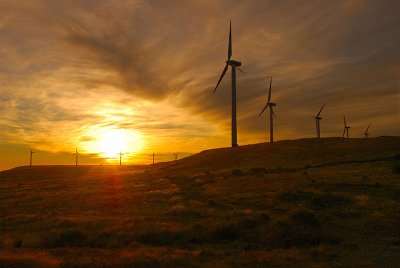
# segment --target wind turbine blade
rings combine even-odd
[[[246,73],[238,67],[236,66],[234,67],[237,69],[244,74]]]
[[[273,110],[272,111],[273,116],[276,120],[276,116]]]
[[[228,65],[227,63],[222,73],[216,86],[213,92],[213,94],[214,94],[223,78],[226,73],[228,69]]]
[[[342,136],[344,138],[345,133],[346,129],[347,128],[344,128]]]
[[[228,53],[228,60],[230,60],[232,55],[232,43],[231,28],[231,22],[230,20],[230,25],[229,38]]]
[[[269,89],[268,98],[267,102],[269,103],[271,98],[271,94],[272,84],[272,76],[271,76]]]
[[[370,122],[365,132],[366,133],[368,133],[368,131],[370,127],[371,123]]]
[[[325,105],[324,103],[320,110],[318,114],[317,115],[318,118],[323,109]]]
[[[344,118],[344,126],[346,127],[347,126],[345,116],[343,116]]]
[[[269,103],[267,103],[260,113],[259,116],[261,116],[261,115],[266,109],[269,105]]]

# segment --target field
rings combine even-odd
[[[344,139],[338,138],[306,139],[210,150],[176,161],[146,166],[42,166],[22,167],[0,172],[1,227],[0,267],[284,267],[288,266],[305,267],[397,267],[400,261],[400,137],[380,137],[368,139]]]

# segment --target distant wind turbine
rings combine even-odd
[[[364,134],[366,139],[367,137],[368,139],[369,133],[370,132],[368,132],[371,124],[370,122]]]
[[[179,153],[173,153],[175,156],[175,162],[178,158]]]
[[[33,155],[35,152],[31,150],[33,149],[30,148],[30,166],[32,166],[32,163]]]
[[[152,154],[152,160],[154,166],[155,160],[154,162],[155,158],[155,153]]]
[[[122,163],[122,156],[123,154],[120,149],[119,156],[119,164],[121,167]]]
[[[230,23],[229,39],[228,52],[228,59],[226,60],[226,64],[221,75],[215,88],[213,92],[213,94],[215,93],[220,83],[224,77],[227,71],[229,66],[231,66],[232,74],[232,108],[232,147],[236,147],[238,146],[237,141],[237,132],[236,111],[236,69],[237,69],[243,73],[245,73],[238,67],[241,66],[241,62],[237,61],[231,59],[232,55],[232,46],[231,21]]]
[[[74,153],[75,157],[76,166],[78,166],[78,159],[80,154],[77,150],[77,149],[76,147],[76,152]]]
[[[343,116],[344,118],[344,128],[342,137],[344,138],[346,133],[346,137],[348,140],[349,136],[349,130],[350,126],[348,126],[346,120],[345,116]]]
[[[320,115],[325,105],[324,103],[323,105],[315,118],[316,122],[316,126],[317,136],[318,140],[320,137],[320,119],[321,121],[322,117],[320,117]]]
[[[261,116],[261,115],[267,108],[268,106],[270,109],[270,143],[273,143],[273,118],[276,118],[275,114],[273,110],[273,107],[276,106],[276,103],[272,103],[271,100],[272,81],[272,76],[271,75],[270,82],[268,96],[267,102],[263,109],[260,113],[259,116]]]

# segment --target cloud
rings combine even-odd
[[[325,135],[337,135],[341,130],[341,115],[346,112],[354,125],[361,128],[373,119],[376,135],[400,135],[399,123],[399,79],[400,37],[397,26],[400,22],[398,1],[372,1],[366,0],[338,1],[263,1],[259,0],[239,1],[232,0],[216,1],[108,1],[102,0],[66,1],[46,1],[42,0],[12,1],[0,2],[0,8],[7,15],[0,17],[0,112],[0,137],[7,142],[42,144],[44,149],[75,147],[75,143],[86,139],[85,131],[95,127],[119,127],[139,130],[149,137],[155,137],[151,144],[162,146],[176,140],[181,140],[198,149],[229,144],[231,101],[229,72],[214,95],[212,91],[224,66],[227,52],[229,19],[233,21],[233,58],[242,61],[245,74],[238,73],[237,77],[239,144],[265,141],[267,129],[266,118],[259,118],[258,114],[265,102],[269,75],[273,76],[273,99],[277,104],[276,136],[281,139],[314,136],[313,123],[308,119],[323,103],[327,103],[323,124]]]

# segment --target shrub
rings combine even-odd
[[[235,169],[233,170],[232,171],[232,175],[237,177],[238,176],[244,176],[245,174],[246,173],[239,169]]]
[[[254,219],[244,218],[246,219],[244,219],[240,222],[240,226],[245,229],[253,229],[257,227],[260,223]]]
[[[397,166],[393,168],[393,172],[397,174],[400,174],[400,165]]]
[[[213,234],[213,239],[216,241],[232,241],[237,240],[240,236],[240,232],[239,228],[235,225],[231,224],[224,224],[219,226],[218,226],[214,229]]]
[[[180,233],[174,232],[170,230],[159,230],[157,231],[150,231],[139,236],[137,240],[141,243],[143,244],[147,244],[157,246],[163,246],[171,244],[182,238],[182,236]]]
[[[264,168],[260,168],[254,167],[256,168],[252,168],[250,169],[250,173],[251,173],[255,175],[265,174],[266,173],[266,169]]]
[[[290,220],[294,223],[298,225],[302,225],[308,227],[317,228],[321,226],[321,224],[320,220],[316,217],[314,213],[308,211],[302,210],[301,210],[294,213],[290,216]]]
[[[22,246],[22,241],[23,240],[19,239],[15,241],[14,246],[16,248],[21,248]]]
[[[293,248],[291,247],[304,248],[317,246],[327,241],[322,232],[322,223],[318,217],[313,212],[301,209],[292,213],[285,218],[277,222],[272,229],[267,235],[266,241],[270,247],[277,248]]]
[[[239,226],[243,229],[254,229],[256,228],[265,222],[271,219],[269,215],[265,213],[261,213],[261,214],[255,216],[251,218],[246,217],[239,222]]]
[[[269,214],[265,213],[261,213],[258,217],[259,220],[262,221],[267,221],[271,219],[271,216]]]
[[[312,198],[310,204],[315,207],[322,208],[330,208],[338,206],[342,206],[346,205],[351,204],[353,200],[349,197],[341,194],[335,194],[330,193],[322,195],[317,195]]]
[[[312,192],[304,191],[294,191],[292,192],[286,192],[282,194],[279,198],[280,200],[291,203],[294,202],[301,202],[308,201],[314,198],[319,195]]]
[[[54,239],[52,243],[52,247],[80,247],[85,245],[86,241],[86,236],[82,231],[75,229],[71,229],[73,230],[67,230],[62,232]]]

